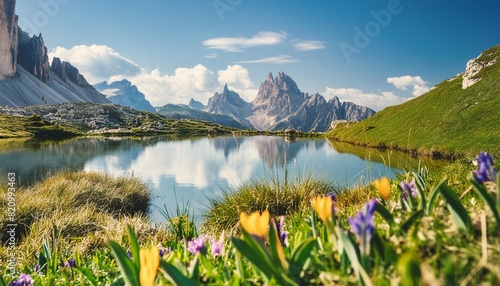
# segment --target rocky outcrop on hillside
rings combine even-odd
[[[138,90],[138,88],[129,81],[125,79],[120,81],[116,81],[108,84],[106,81],[94,85],[97,91],[101,92],[102,94],[106,95],[107,99],[116,104],[127,106],[137,110],[155,112],[156,110],[146,98],[144,94]]]
[[[336,97],[327,101],[319,94],[310,95],[301,91],[291,77],[280,71],[275,79],[271,73],[261,85],[257,97],[250,103],[246,102],[240,98],[238,94],[233,91],[228,90],[226,85],[222,93],[216,93],[210,100],[206,111],[230,115],[246,125],[258,130],[269,130],[273,131],[291,128],[301,131],[324,132],[331,128],[331,121],[338,120],[360,121],[371,116],[376,113],[369,108],[349,102],[342,102]]]
[[[16,75],[16,70],[18,38],[18,25],[17,23],[18,19],[15,13],[15,0],[4,0],[0,2],[0,80]]]
[[[465,72],[463,76],[462,89],[465,89],[473,85],[481,80],[481,77],[478,76],[481,70],[496,63],[497,59],[496,57],[490,58],[491,55],[485,55],[484,56],[482,52],[477,58],[472,59],[467,62]]]
[[[16,116],[25,116],[38,115],[47,121],[53,123],[74,126],[80,126],[92,133],[113,132],[124,131],[129,128],[136,127],[140,128],[142,126],[141,121],[147,114],[130,108],[125,106],[110,104],[74,103],[65,103],[56,105],[35,105],[23,107],[17,107],[0,106],[0,113]],[[162,127],[159,122],[158,128]]]

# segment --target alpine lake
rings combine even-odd
[[[152,208],[150,216],[153,222],[161,223],[165,220],[159,209],[174,213],[177,206],[188,206],[199,222],[209,205],[208,199],[215,197],[223,191],[230,191],[250,180],[293,180],[301,177],[310,176],[330,181],[340,188],[369,183],[373,180],[385,176],[392,178],[398,173],[417,169],[419,165],[435,171],[442,162],[425,158],[416,158],[404,153],[388,150],[369,149],[330,141],[323,139],[302,139],[290,140],[275,136],[178,138],[156,136],[139,138],[107,137],[95,137],[77,138],[61,141],[13,140],[0,140],[0,175],[14,172],[20,186],[29,186],[59,171],[96,171],[118,176],[132,176],[137,177],[147,184],[152,193]]]

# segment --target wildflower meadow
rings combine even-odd
[[[108,240],[105,246],[89,254],[81,254],[77,251],[70,252],[59,249],[57,236],[46,237],[33,259],[25,263],[16,277],[7,276],[6,271],[1,274],[0,285],[252,285],[500,285],[500,177],[490,154],[480,153],[475,162],[475,171],[472,165],[466,182],[457,182],[449,177],[435,179],[425,167],[402,174],[391,180],[384,177],[363,188],[366,200],[355,205],[355,209],[348,211],[340,201],[349,190],[318,195],[304,202],[304,210],[293,213],[274,213],[265,208],[249,212],[241,212],[234,227],[217,234],[191,232],[192,224],[187,223],[178,227],[159,227],[178,230],[171,240],[141,241],[133,225],[129,225],[120,240]],[[183,233],[183,228],[188,228],[189,232]]]

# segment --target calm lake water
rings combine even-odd
[[[283,178],[285,168],[290,179],[299,176],[313,175],[333,181],[340,186],[350,186],[361,183],[367,183],[382,176],[393,177],[404,169],[415,169],[418,165],[420,160],[403,154],[390,151],[384,152],[335,143],[322,139],[288,141],[280,137],[257,136],[253,137],[229,137],[174,139],[166,137],[134,138],[79,138],[65,141],[51,142],[8,140],[0,140],[0,175],[15,171],[21,185],[30,185],[60,170],[75,170],[100,171],[114,175],[132,175],[141,179],[151,188],[154,198],[153,204],[161,208],[165,207],[174,212],[177,203],[182,204],[188,203],[195,215],[200,216],[208,206],[207,199],[225,190],[231,189],[251,179]],[[155,207],[152,213],[153,220],[157,222],[165,221]],[[427,160],[424,164],[431,167],[440,163]]]

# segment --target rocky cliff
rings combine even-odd
[[[30,37],[30,35],[19,28],[17,24],[17,16],[15,16],[15,0],[0,0],[0,105],[17,106],[23,106],[45,104],[54,104],[68,102],[79,102],[104,103],[109,102],[106,97],[95,90],[85,79],[74,66],[68,63],[62,62],[58,59],[54,59],[52,68],[50,65],[46,47],[42,35]]]
[[[116,104],[127,106],[137,110],[155,112],[156,110],[146,98],[144,94],[138,90],[138,88],[129,81],[125,79],[121,81],[116,81],[109,84],[105,81],[101,83],[94,85],[97,91],[101,92],[102,94],[106,95],[107,99]]]
[[[18,47],[18,30],[17,17],[15,14],[15,0],[2,0],[0,3],[0,80],[14,76],[16,73],[17,45]]]
[[[47,50],[42,35],[30,37],[29,34],[23,31],[19,27],[18,32],[18,50],[17,63],[23,67],[27,71],[40,80],[45,83],[48,83],[50,79],[49,73],[50,67]]]
[[[260,130],[278,130],[292,128],[302,131],[308,131],[323,132],[329,129],[332,121],[340,120],[359,121],[371,116],[376,113],[369,108],[349,102],[342,102],[336,97],[327,101],[323,96],[317,93],[312,96],[301,91],[293,79],[283,72],[279,72],[276,78],[270,73],[267,78],[261,85],[255,99],[250,103],[243,101],[235,91],[229,91],[225,85],[223,93],[217,93],[210,99],[207,108],[207,112],[229,115],[248,126]]]

